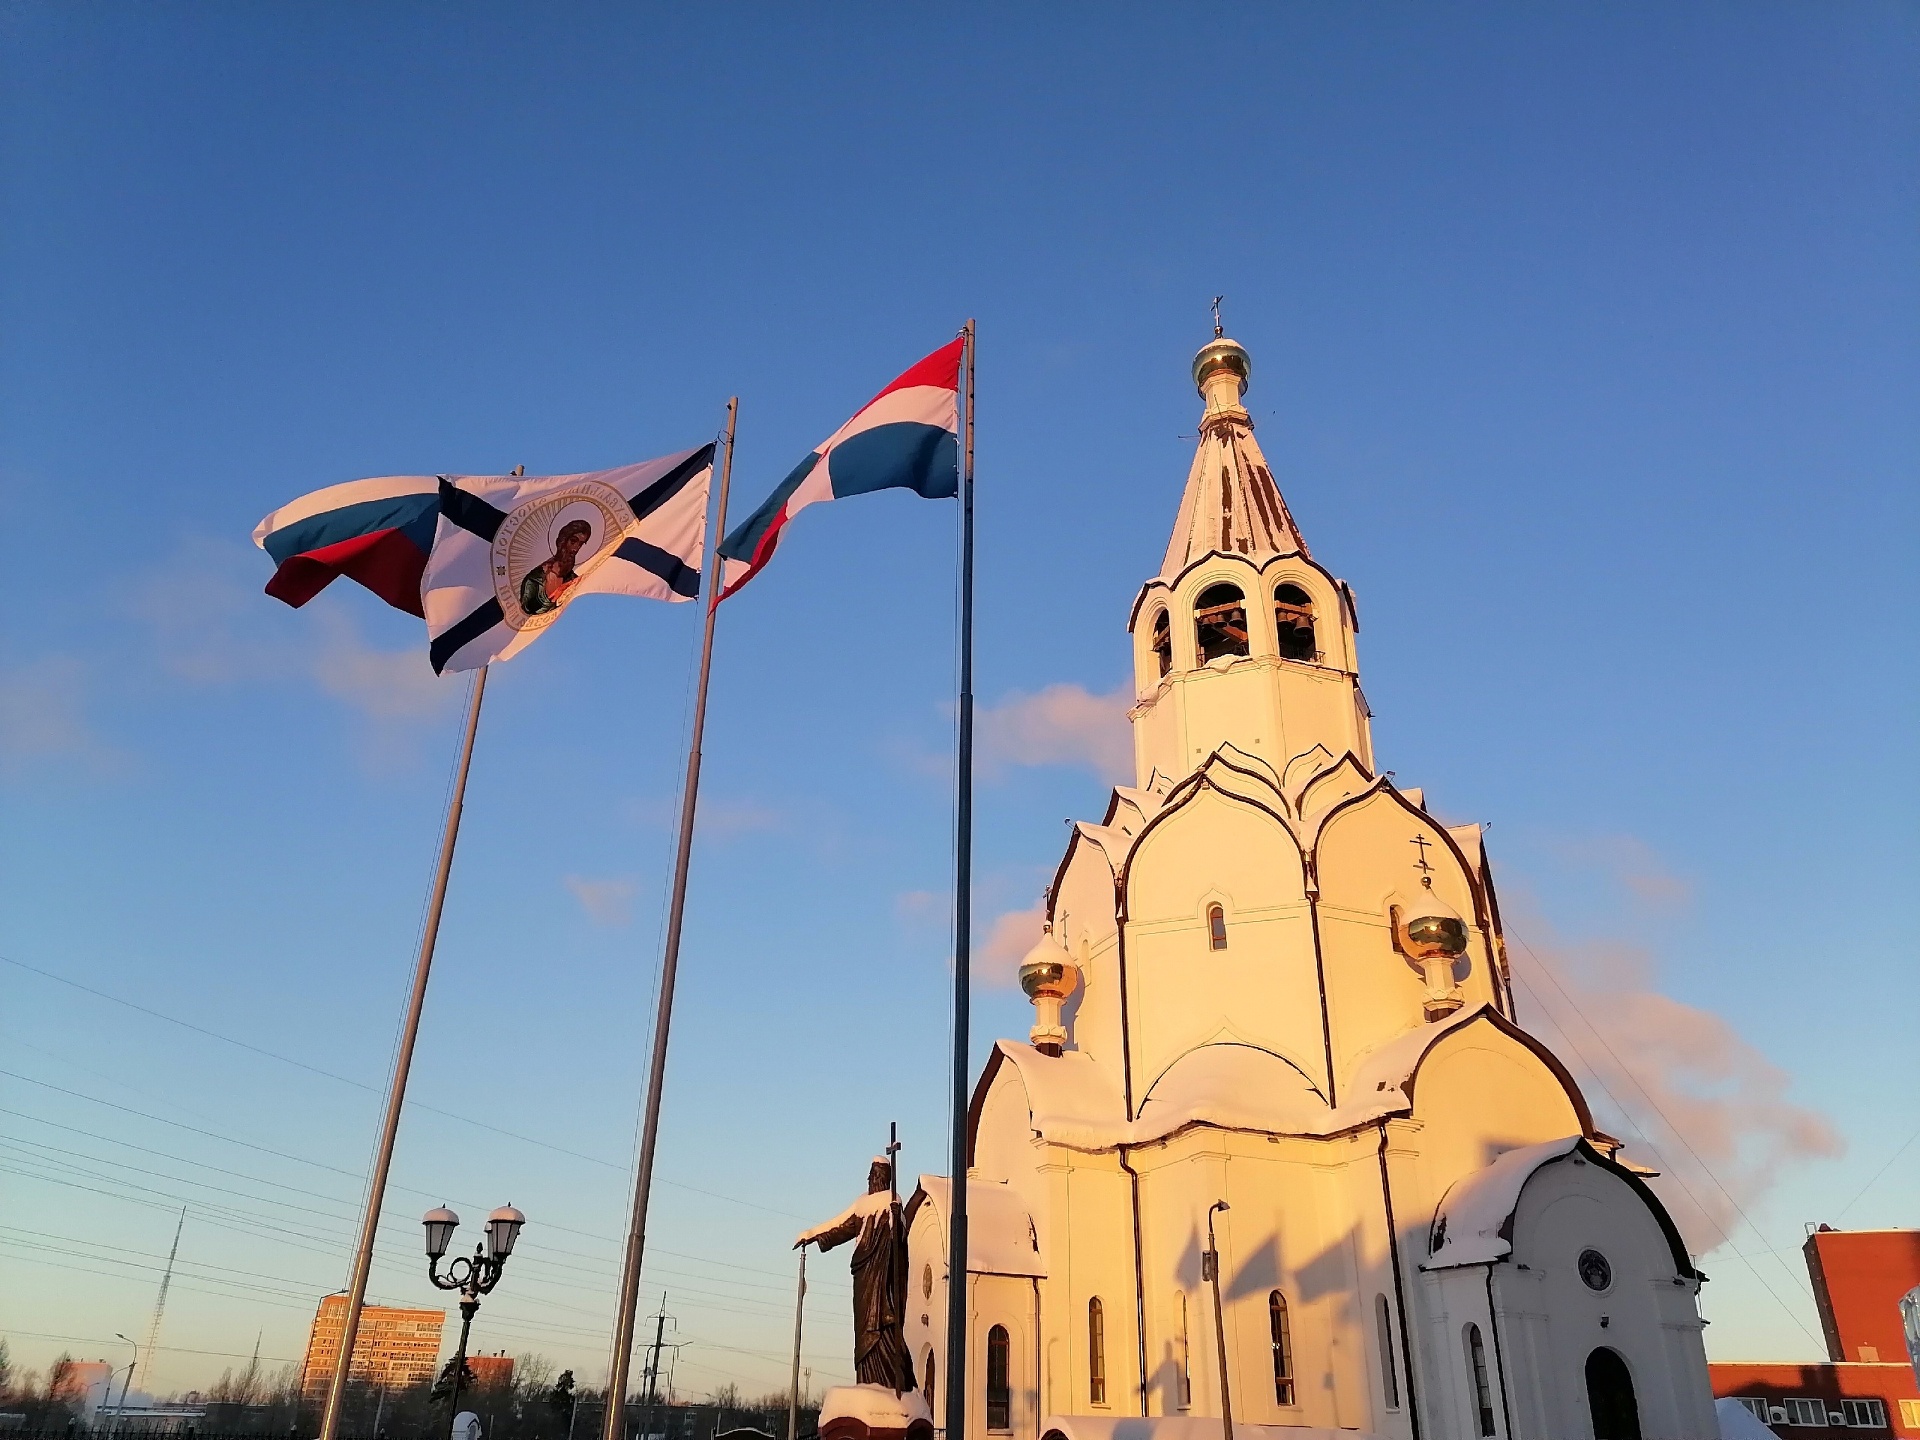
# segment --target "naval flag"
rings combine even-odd
[[[958,494],[957,397],[959,365],[966,342],[962,337],[924,358],[888,385],[830,438],[817,447],[786,477],[754,514],[732,531],[720,545],[722,599],[732,595],[770,560],[786,524],[801,510],[815,503],[888,488],[907,488],[926,498],[952,498]]]
[[[514,655],[533,641],[577,595],[623,594],[676,602],[694,599],[699,589],[714,444],[608,471],[558,476],[438,477],[439,518],[421,589],[435,672],[471,670]]]

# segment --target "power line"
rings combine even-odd
[[[0,961],[150,1017],[249,1052],[370,1093],[383,1094],[383,1089],[201,1026],[2,954]],[[407,1101],[405,1108],[429,1112],[496,1134],[626,1174],[629,1166],[516,1132],[454,1112],[417,1101]],[[659,1176],[659,1183],[737,1205],[804,1221],[804,1216]]]
[[[1888,1172],[1901,1157],[1920,1137],[1920,1128],[1913,1132],[1887,1161],[1834,1218],[1837,1220],[1842,1219]]]
[[[1679,1128],[1658,1104],[1547,965],[1517,933],[1514,938],[1611,1057],[1619,1070],[1635,1087],[1708,1178],[1742,1219],[1764,1243],[1764,1234],[1714,1172],[1693,1148]],[[1586,1065],[1596,1081],[1627,1120],[1641,1130],[1643,1141],[1658,1154],[1651,1140],[1633,1119],[1631,1113],[1606,1084],[1598,1068],[1587,1058],[1569,1031],[1559,1026],[1564,1037]],[[1818,1344],[1820,1339],[1805,1324],[1794,1309],[1774,1289],[1750,1259],[1736,1251],[1729,1251],[1745,1262],[1755,1277],[1802,1331]],[[1705,1217],[1711,1218],[1711,1214],[1687,1184],[1683,1176],[1675,1169],[1672,1176]],[[1730,1243],[1732,1238],[1726,1227],[1715,1222],[1723,1236],[1723,1241]],[[1529,992],[1539,1004],[1539,997],[1528,984]]]
[[[161,1345],[156,1347],[161,1353],[188,1354],[229,1358],[262,1358],[278,1363],[296,1364],[300,1362],[290,1357],[261,1356],[251,1357],[246,1353],[211,1351]],[[79,1336],[9,1329],[5,1333],[12,1336],[92,1344],[115,1344],[118,1338]]]

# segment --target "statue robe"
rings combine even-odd
[[[850,1264],[854,1285],[855,1355],[856,1378],[859,1383],[884,1385],[898,1393],[916,1389],[912,1362],[903,1336],[908,1280],[907,1245],[900,1202],[888,1192],[873,1192],[863,1197],[839,1217],[802,1237],[824,1252],[857,1237]]]

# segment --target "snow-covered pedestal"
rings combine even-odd
[[[821,1403],[818,1432],[821,1440],[933,1440],[934,1428],[925,1397],[918,1391],[896,1392],[884,1385],[860,1384],[828,1389]]]

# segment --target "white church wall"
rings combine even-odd
[[[1154,1078],[1187,1051],[1223,1031],[1281,1054],[1311,1075],[1324,1077],[1303,864],[1297,844],[1276,816],[1209,788],[1194,796],[1146,834],[1128,866],[1126,941],[1136,1102]],[[1227,948],[1211,949],[1207,909],[1218,902],[1225,913]]]
[[[1396,1178],[1394,1199],[1397,1219],[1414,1240],[1410,1263],[1426,1259],[1431,1222],[1449,1187],[1509,1150],[1583,1132],[1583,1120],[1560,1080],[1530,1049],[1486,1020],[1471,1022],[1441,1037],[1427,1053],[1413,1080],[1414,1117],[1422,1123],[1412,1185]]]
[[[1057,933],[1084,965],[1081,988],[1070,1003],[1069,1026],[1071,1046],[1119,1069],[1122,1049],[1117,947],[1118,929],[1112,868],[1094,843],[1082,839],[1056,885],[1051,907]],[[1082,941],[1090,947],[1083,956]]]
[[[1421,972],[1393,947],[1389,916],[1392,903],[1416,913],[1430,897],[1469,926],[1470,950],[1453,971],[1465,1006],[1495,999],[1485,938],[1476,927],[1476,894],[1466,869],[1440,826],[1384,789],[1347,804],[1325,820],[1315,847],[1321,933],[1336,1070],[1343,1076],[1364,1053],[1423,1021],[1426,992]],[[1419,869],[1423,855],[1430,870]]]
[[[1546,1340],[1539,1382],[1549,1392],[1543,1404],[1560,1431],[1577,1437],[1590,1435],[1584,1366],[1591,1351],[1603,1346],[1619,1353],[1632,1377],[1644,1435],[1653,1440],[1717,1435],[1693,1282],[1677,1275],[1673,1252],[1656,1217],[1626,1179],[1575,1156],[1543,1166],[1523,1188],[1513,1219],[1513,1250],[1510,1262],[1495,1266],[1495,1293],[1503,1307],[1544,1312],[1550,1319],[1529,1329]],[[1582,1281],[1578,1261],[1582,1251],[1591,1249],[1606,1257],[1611,1283],[1597,1291]]]
[[[1116,1153],[1086,1154],[1051,1147],[1059,1163],[1045,1167],[1054,1214],[1072,1216],[1071,1224],[1056,1225],[1050,1232],[1049,1277],[1043,1288],[1044,1314],[1052,1361],[1049,1413],[1133,1415],[1139,1413],[1136,1311],[1133,1261],[1131,1184]],[[1097,1401],[1090,1390],[1089,1302],[1098,1298],[1102,1309],[1104,1393]]]

